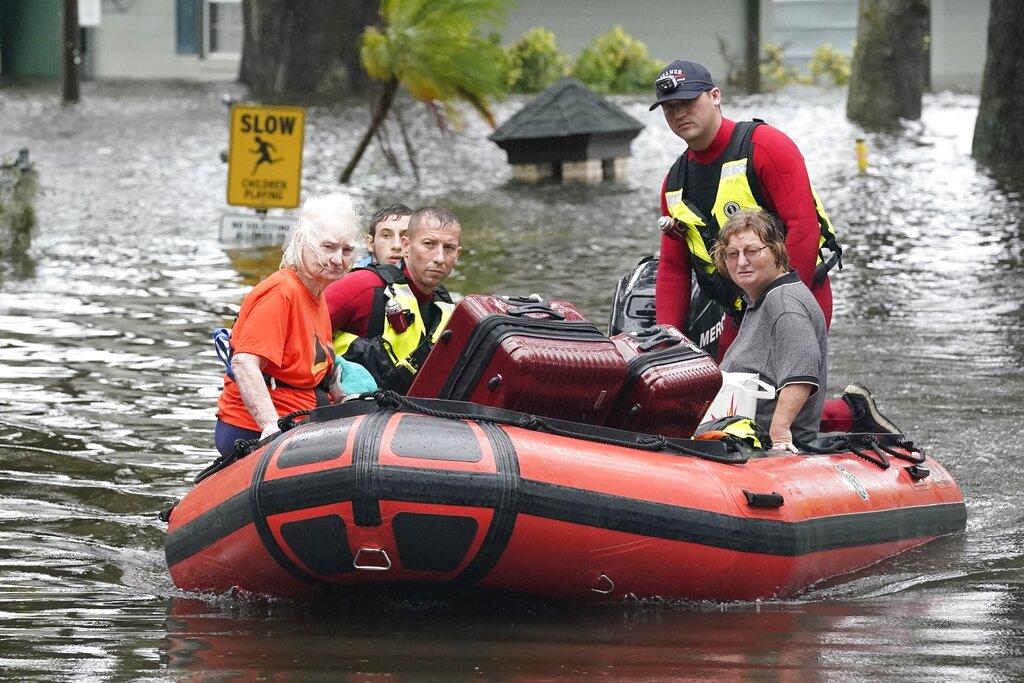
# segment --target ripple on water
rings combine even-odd
[[[0,89],[0,137],[9,147],[28,146],[41,174],[38,231],[26,262],[0,264],[0,665],[22,677],[109,678],[356,674],[448,678],[573,678],[595,673],[618,679],[774,677],[986,680],[1021,677],[1024,543],[1018,444],[1024,439],[1024,321],[1020,192],[984,174],[968,157],[977,98],[944,94],[926,97],[923,119],[897,135],[868,134],[870,170],[858,175],[852,142],[863,133],[844,119],[842,97],[814,90],[728,99],[726,115],[775,121],[797,142],[846,246],[844,271],[833,279],[837,313],[830,336],[830,393],[856,380],[875,389],[882,407],[954,472],[968,499],[969,531],[811,588],[792,600],[724,605],[645,605],[577,608],[503,598],[414,598],[304,606],[212,596],[192,601],[172,588],[163,563],[163,527],[153,514],[187,491],[189,480],[214,457],[210,435],[221,377],[209,343],[209,328],[231,323],[242,295],[280,261],[277,249],[221,249],[216,223],[223,209],[226,114],[218,94],[238,87],[87,83],[82,106],[57,108],[49,89]],[[593,187],[517,185],[483,122],[467,116],[465,132],[447,140],[407,102],[409,132],[421,148],[422,184],[392,173],[372,148],[351,191],[371,210],[383,201],[450,205],[465,224],[465,256],[450,281],[457,292],[541,293],[574,301],[603,324],[615,280],[643,254],[658,250],[657,193],[663,174],[681,148],[644,98],[614,98],[647,128],[634,140],[630,180]],[[308,112],[303,188],[330,190],[366,118],[364,104],[313,107]],[[524,101],[514,97],[496,108],[502,121]]]

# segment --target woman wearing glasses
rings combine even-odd
[[[722,371],[755,373],[779,390],[775,400],[758,402],[756,422],[768,426],[774,449],[796,451],[792,441],[809,442],[817,435],[823,407],[826,382],[827,336],[825,320],[821,308],[810,291],[790,267],[784,237],[768,213],[741,211],[731,217],[719,233],[714,258],[718,271],[740,287],[747,305],[736,339],[729,347],[721,363]]]

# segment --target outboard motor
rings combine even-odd
[[[647,255],[641,259],[637,265],[623,276],[618,282],[611,308],[609,324],[609,337],[624,332],[632,334],[644,329],[651,327],[655,324],[655,284],[659,260],[653,255]]]
[[[631,334],[654,326],[656,322],[655,301],[655,288],[659,259],[653,255],[647,255],[619,280],[612,302],[609,323],[609,337],[623,332]],[[684,334],[713,358],[717,358],[717,343],[723,328],[725,313],[721,306],[702,293],[694,277],[691,281],[692,296],[689,316]]]

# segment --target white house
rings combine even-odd
[[[195,81],[231,81],[237,79],[242,41],[242,0],[79,0],[82,16],[91,16],[93,25],[83,29],[83,72],[88,79],[177,79]],[[742,56],[751,2],[744,0],[517,0],[502,31],[505,42],[512,42],[533,26],[543,26],[555,32],[560,50],[574,57],[598,35],[618,25],[647,44],[651,57],[667,62],[683,56],[703,62],[717,77],[728,69],[721,45],[736,59]],[[844,54],[851,54],[857,23],[857,0],[757,0],[762,41],[785,45],[787,63],[803,70],[817,46],[827,42]],[[989,0],[931,0],[931,85],[937,90],[979,91],[985,57]],[[0,5],[0,76],[56,77],[59,70],[60,0],[1,0]]]

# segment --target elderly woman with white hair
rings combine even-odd
[[[285,248],[280,269],[258,284],[245,298],[231,334],[231,373],[226,375],[218,406],[215,440],[220,454],[231,454],[237,439],[263,438],[276,432],[279,416],[340,400],[343,396],[336,380],[330,317],[323,293],[328,285],[350,270],[359,234],[359,215],[351,199],[341,192],[307,198]]]

